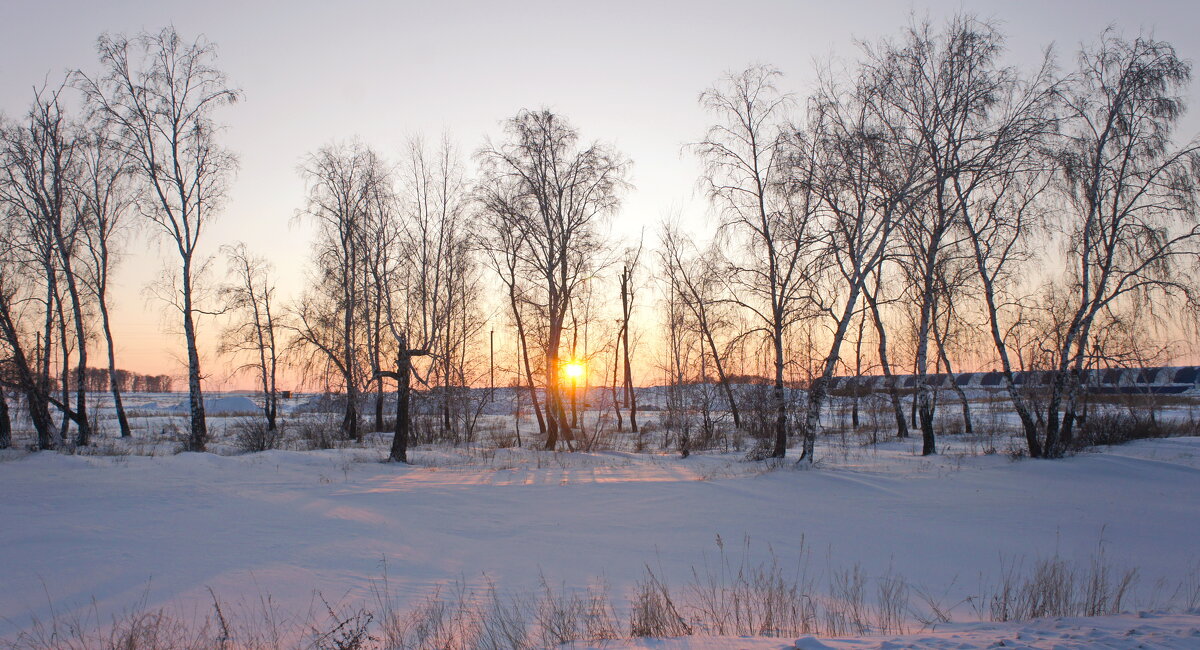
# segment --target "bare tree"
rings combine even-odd
[[[97,45],[104,76],[93,77],[77,72],[78,86],[83,90],[94,114],[114,127],[115,139],[128,154],[146,190],[140,206],[143,213],[169,237],[179,255],[181,264],[177,287],[187,355],[190,414],[189,450],[204,451],[207,436],[195,318],[203,312],[194,300],[194,283],[203,261],[196,256],[199,239],[218,208],[236,166],[236,158],[215,142],[219,128],[212,118],[215,109],[239,100],[240,92],[227,86],[225,75],[212,65],[216,48],[202,38],[187,44],[172,26],[155,33],[142,33],[131,39],[123,35],[102,35]]]
[[[110,321],[108,288],[109,278],[117,257],[116,246],[126,227],[128,213],[138,199],[136,190],[132,185],[132,168],[128,153],[114,143],[106,125],[101,123],[88,127],[81,153],[80,187],[77,200],[87,220],[86,235],[86,255],[90,288],[99,311],[101,329],[107,347],[108,387],[112,395],[121,437],[131,437],[131,431],[122,398],[122,386],[116,365],[114,339]]]
[[[1080,70],[1062,95],[1066,108],[1066,143],[1057,155],[1061,193],[1069,207],[1059,225],[1063,234],[1068,271],[1065,298],[1068,316],[1053,361],[1054,379],[1048,401],[1043,454],[1058,457],[1070,443],[1083,370],[1088,360],[1093,333],[1099,322],[1128,302],[1145,311],[1170,298],[1195,299],[1194,278],[1182,272],[1185,262],[1194,260],[1200,240],[1196,199],[1200,184],[1200,143],[1194,139],[1178,149],[1172,147],[1172,136],[1185,108],[1182,94],[1190,80],[1191,68],[1168,43],[1141,36],[1127,41],[1108,30],[1097,44],[1080,52]]]
[[[624,402],[629,410],[630,431],[638,433],[637,414],[637,401],[632,376],[630,340],[631,320],[636,289],[635,276],[637,272],[642,248],[640,242],[638,248],[626,250],[618,278],[620,291],[621,309],[620,341],[623,351],[623,362]]]
[[[915,406],[920,418],[924,454],[937,453],[933,425],[933,389],[928,378],[933,320],[940,302],[950,298],[939,291],[938,271],[943,258],[962,244],[957,226],[964,202],[969,202],[973,179],[989,172],[994,153],[991,117],[1016,73],[997,65],[1004,38],[994,26],[966,15],[952,18],[943,31],[936,31],[929,22],[911,25],[900,43],[885,42],[877,48],[868,48],[869,63],[877,72],[881,109],[894,132],[909,139],[915,151],[921,152],[929,186],[923,202],[914,208],[914,218],[906,219],[901,229],[906,249],[901,261],[916,308],[914,364],[917,383]]]
[[[527,326],[529,305],[528,297],[532,292],[528,278],[523,274],[522,259],[522,249],[525,243],[520,231],[510,229],[507,225],[512,216],[501,216],[494,212],[487,212],[488,230],[479,243],[487,258],[487,263],[500,279],[505,288],[507,306],[517,335],[515,343],[517,355],[516,371],[519,391],[522,381],[529,394],[530,403],[538,424],[539,432],[543,437],[547,436],[547,425],[535,382],[530,350],[530,333]],[[509,197],[500,200],[494,197],[491,200],[497,208],[513,198]],[[487,194],[483,193],[482,201],[488,201]]]
[[[742,425],[740,412],[726,368],[725,356],[717,344],[718,331],[724,326],[724,319],[718,312],[724,299],[718,294],[721,284],[717,275],[720,269],[715,251],[711,249],[704,252],[695,251],[695,245],[672,224],[664,224],[660,235],[659,252],[669,280],[679,294],[683,303],[690,312],[711,358],[735,428],[740,429]]]
[[[539,312],[539,326],[544,326],[543,348],[547,430],[545,448],[554,449],[562,437],[570,446],[573,436],[566,414],[561,380],[562,350],[567,319],[580,286],[597,267],[597,255],[601,250],[600,227],[602,219],[616,210],[624,187],[627,162],[611,148],[598,144],[580,148],[578,132],[563,119],[548,110],[522,112],[506,122],[507,141],[499,145],[488,144],[476,155],[481,167],[478,195],[494,237],[516,236],[514,271],[528,280],[526,287],[538,293],[521,296]]]
[[[377,209],[368,210],[359,225],[361,244],[356,247],[359,258],[349,262],[361,267],[357,275],[361,282],[357,304],[350,307],[362,328],[362,341],[371,372],[363,374],[365,381],[363,391],[368,390],[371,379],[375,380],[374,431],[384,430],[383,417],[384,396],[383,377],[380,372],[391,352],[388,337],[388,324],[394,316],[390,308],[389,293],[393,284],[392,275],[398,265],[400,228],[395,222],[395,212],[389,200],[375,202]],[[391,189],[384,189],[390,198]]]
[[[263,412],[269,430],[276,431],[278,410],[277,373],[280,347],[279,336],[278,307],[275,301],[275,286],[270,274],[270,263],[249,253],[244,243],[224,247],[230,281],[221,291],[228,309],[233,313],[234,323],[223,332],[222,352],[250,359],[237,366],[238,371],[248,370],[256,374],[263,398]]]
[[[860,307],[859,302],[871,277],[879,272],[893,243],[892,237],[924,190],[921,167],[912,146],[897,137],[882,119],[873,72],[868,66],[850,91],[841,90],[830,80],[809,105],[809,125],[795,130],[795,136],[789,140],[786,185],[814,207],[814,230],[819,242],[809,274],[822,281],[823,291],[812,291],[813,306],[828,320],[829,351],[821,360],[810,383],[803,427],[804,447],[801,457],[813,461],[813,448],[828,387],[839,364],[841,346]]]
[[[60,104],[61,87],[54,90],[38,90],[24,125],[5,130],[2,153],[4,168],[0,182],[0,198],[22,217],[27,226],[23,240],[29,252],[39,261],[47,289],[45,342],[48,353],[51,321],[57,322],[62,355],[62,401],[56,403],[64,414],[62,431],[65,437],[68,420],[76,424],[76,445],[88,445],[91,431],[86,402],[87,341],[83,286],[76,269],[79,243],[85,224],[75,198],[78,185],[80,142],[76,126],[70,123]],[[69,380],[69,359],[72,346],[76,356],[74,380]],[[68,391],[73,384],[77,399],[73,409],[68,407]],[[73,325],[74,340],[69,342],[68,327]]]
[[[718,119],[702,141],[692,146],[706,164],[702,181],[712,203],[721,212],[723,234],[737,241],[741,254],[731,260],[729,281],[737,287],[729,295],[758,320],[759,327],[766,333],[773,351],[774,386],[772,395],[774,415],[772,457],[785,456],[789,431],[784,373],[786,364],[785,333],[801,316],[810,279],[805,267],[812,251],[812,236],[809,230],[810,206],[802,200],[794,203],[795,194],[781,192],[776,176],[781,155],[781,129],[790,98],[777,92],[773,82],[780,72],[767,66],[757,66],[724,77],[717,86],[702,93],[700,103]]]
[[[471,344],[484,325],[477,308],[480,279],[474,250],[476,231],[474,216],[469,210],[470,192],[457,151],[444,136],[438,148],[430,151],[421,139],[411,140],[401,165],[400,216],[400,246],[403,253],[401,287],[407,312],[404,323],[408,343],[428,351],[431,358],[428,383],[437,387],[441,429],[455,438],[471,429],[473,421],[468,377],[472,355]]]
[[[675,434],[675,445],[684,458],[690,454],[693,423],[693,412],[691,394],[691,374],[700,370],[702,365],[696,361],[697,342],[692,335],[697,329],[691,319],[691,314],[685,305],[684,297],[675,281],[677,277],[667,273],[664,279],[666,284],[662,302],[665,354],[661,367],[666,377],[665,416],[663,420],[663,448],[669,446],[671,434]]]
[[[388,218],[381,214],[391,209],[392,196],[391,177],[381,159],[373,150],[359,143],[325,146],[305,159],[300,170],[308,186],[307,206],[301,213],[314,221],[318,228],[314,284],[294,310],[295,322],[288,325],[295,335],[288,346],[295,350],[309,373],[320,367],[328,379],[331,369],[346,397],[341,432],[348,438],[360,440],[358,401],[366,385],[375,379],[370,369],[371,332],[366,327],[370,314],[389,298],[385,295],[374,295],[368,291],[373,285],[369,262],[379,262],[374,246],[380,246],[380,229],[388,227]],[[387,271],[376,269],[382,278]]]

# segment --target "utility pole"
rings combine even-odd
[[[399,350],[397,358],[397,368],[396,372],[386,371],[379,371],[375,376],[391,378],[397,380],[397,408],[395,422],[395,431],[389,457],[389,462],[397,462],[408,463],[407,451],[411,422],[409,407],[410,400],[411,362],[412,357],[429,355],[429,351],[425,349],[408,349],[406,336],[401,336],[399,342]]]

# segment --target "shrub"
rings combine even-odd
[[[233,426],[234,434],[234,441],[237,448],[244,453],[260,452],[278,448],[282,445],[284,438],[284,427],[282,421],[278,422],[275,429],[268,428],[266,421],[259,417],[246,417],[237,421]]]
[[[766,437],[754,437],[755,442],[746,455],[746,459],[750,461],[762,461],[771,457],[774,450],[774,441]]]
[[[1134,413],[1106,412],[1090,415],[1077,430],[1071,444],[1073,449],[1079,450],[1094,446],[1122,444],[1133,440],[1191,435],[1197,435],[1197,423],[1192,421],[1163,421],[1150,414]]]
[[[338,425],[334,423],[332,416],[318,419],[304,419],[293,425],[297,432],[299,439],[305,442],[310,449],[331,449],[336,448],[340,433]]]

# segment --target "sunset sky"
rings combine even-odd
[[[1001,2],[598,2],[168,2],[6,0],[0,14],[0,113],[20,117],[43,79],[56,84],[67,69],[96,70],[95,39],[102,31],[131,33],[172,24],[188,39],[203,34],[219,46],[218,65],[245,94],[243,101],[216,114],[228,128],[220,141],[239,156],[242,165],[223,212],[206,236],[207,251],[240,240],[275,263],[282,297],[296,296],[302,284],[313,233],[294,217],[305,196],[297,165],[303,155],[327,143],[358,137],[386,155],[397,155],[407,137],[420,134],[435,141],[445,130],[467,158],[489,136],[498,137],[500,122],[523,108],[547,107],[566,116],[587,138],[609,141],[633,161],[632,190],[613,224],[614,237],[636,238],[642,227],[651,236],[659,219],[676,213],[702,230],[708,209],[695,189],[699,165],[680,148],[702,136],[709,119],[697,104],[697,95],[725,72],[757,62],[773,63],[786,73],[781,86],[802,96],[810,90],[815,61],[856,55],[856,41],[897,35],[911,14],[941,20],[960,8],[999,21],[1009,40],[1009,62],[1028,67],[1052,41],[1062,67],[1071,68],[1079,42],[1094,40],[1106,25],[1115,24],[1128,36],[1144,29],[1174,44],[1183,58],[1200,59],[1200,2],[1091,2],[1023,1]],[[179,373],[182,348],[162,331],[178,319],[145,296],[144,288],[174,256],[139,222],[115,281],[118,365],[137,371]],[[238,385],[210,355],[206,371],[213,387]],[[1200,116],[1192,114],[1183,123],[1186,136],[1200,130]]]

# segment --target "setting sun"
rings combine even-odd
[[[585,373],[585,367],[583,363],[576,361],[567,362],[563,367],[563,371],[565,376],[573,380],[577,380],[583,377]]]

